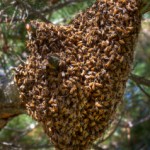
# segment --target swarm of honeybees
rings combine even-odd
[[[20,91],[20,97],[27,110],[28,114],[38,121],[42,123],[45,131],[51,139],[57,149],[64,150],[87,150],[92,143],[98,138],[102,136],[104,132],[112,120],[116,110],[116,106],[121,102],[124,93],[126,81],[131,70],[131,65],[133,61],[133,50],[139,33],[141,16],[139,10],[140,5],[139,0],[97,0],[91,7],[84,12],[80,14],[68,25],[64,26],[54,25],[50,23],[46,23],[34,21],[31,22],[30,38],[27,44],[30,54],[25,64],[18,67],[15,79]]]

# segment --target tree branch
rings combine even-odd
[[[53,6],[44,8],[41,12],[44,13],[51,13],[55,10],[61,9],[62,8],[73,3],[83,2],[83,0],[70,0],[66,1],[62,3],[56,3],[56,5],[51,5]]]
[[[133,80],[135,83],[146,86],[150,87],[150,80],[146,79],[143,77],[138,76],[133,74],[130,74],[129,79]]]
[[[41,144],[37,145],[32,145],[34,144],[30,145],[21,145],[17,144],[19,145],[13,143],[7,142],[0,142],[0,144],[3,148],[4,149],[16,149],[27,150],[25,149],[31,150],[35,149],[50,148],[54,148],[52,144],[45,144],[39,145]]]
[[[10,80],[6,79],[8,78],[3,78],[2,80],[1,78],[0,85],[0,129],[1,129],[5,126],[9,119],[11,119],[11,118],[23,113],[25,113],[25,110],[20,104],[19,94],[16,86],[14,82]]]
[[[141,8],[141,14],[143,15],[148,12],[150,11],[150,1],[148,0],[143,0],[143,5],[141,6],[142,10]]]
[[[150,115],[145,116],[147,117],[142,118],[139,120],[135,122],[127,121],[129,122],[121,122],[123,123],[119,125],[123,128],[132,128],[138,125],[150,120]]]
[[[19,4],[17,5],[22,5],[24,7],[38,18],[45,22],[50,23],[50,21],[45,18],[41,13],[42,12],[39,12],[33,8],[27,3],[24,1],[20,0],[16,0],[16,5]]]
[[[150,94],[145,91],[141,85],[137,84],[137,85],[142,92],[149,98],[150,98]]]

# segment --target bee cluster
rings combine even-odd
[[[97,0],[91,7],[84,12],[80,14],[67,26],[61,26],[35,21],[31,23],[34,28],[31,32],[31,39],[27,42],[27,46],[31,53],[25,64],[19,66],[15,78],[20,91],[20,97],[28,112],[32,117],[43,124],[45,131],[51,139],[56,148],[67,150],[81,150],[88,149],[89,145],[103,134],[113,118],[118,104],[122,99],[124,93],[126,81],[131,70],[131,65],[133,61],[133,49],[139,33],[141,16],[139,10],[139,0]],[[54,64],[59,60],[58,67],[54,67],[52,62],[56,57],[56,61]]]

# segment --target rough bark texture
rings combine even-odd
[[[6,79],[1,79],[0,82],[0,129],[2,129],[7,123],[10,119],[16,116],[25,112],[24,108],[20,105],[20,101],[18,91],[16,86],[14,82],[5,78]]]

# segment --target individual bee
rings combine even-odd
[[[109,45],[109,41],[107,39],[106,41],[102,41],[101,46],[103,47],[107,47]]]
[[[76,85],[75,85],[71,88],[70,93],[71,94],[73,94],[77,89]]]
[[[107,69],[111,67],[111,61],[109,61],[104,65],[106,67],[104,68],[108,68]]]
[[[93,121],[94,122],[90,123],[91,128],[92,127],[96,125],[97,124]]]
[[[102,106],[99,102],[95,102],[95,106],[98,107],[102,107]]]
[[[121,39],[120,41],[119,39],[119,43],[122,45],[126,44],[125,43],[125,41]]]
[[[19,96],[20,99],[24,101],[24,99],[25,101],[27,97],[26,96],[24,92],[21,92]]]
[[[124,60],[124,56],[121,56],[121,57],[119,60],[121,64]]]
[[[124,32],[124,31],[121,27],[117,26],[116,29],[117,31],[125,33]]]

